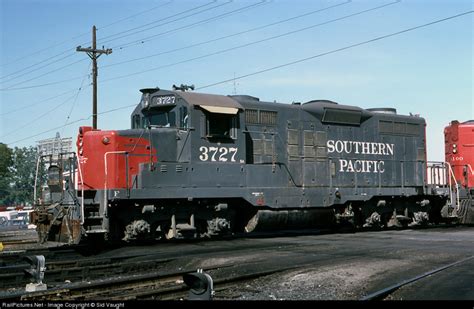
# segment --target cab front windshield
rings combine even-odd
[[[171,127],[175,127],[176,125],[176,116],[174,111],[168,110],[156,110],[151,113],[146,115],[145,116],[145,126]]]

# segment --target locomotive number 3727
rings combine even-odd
[[[236,162],[235,157],[236,153],[237,155],[238,148],[234,147],[210,147],[202,146],[198,149],[201,153],[202,154],[198,158],[202,161],[214,161],[225,162],[229,161],[232,162]]]

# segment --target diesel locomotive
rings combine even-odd
[[[474,223],[474,120],[470,120],[462,123],[453,120],[444,130],[445,139],[445,156],[446,164],[450,167],[451,173],[450,181],[455,190],[456,195],[452,199],[456,198],[455,203],[458,205],[456,214],[459,218],[461,223],[468,224]]]
[[[425,120],[417,116],[399,115],[394,108],[365,109],[324,100],[288,104],[265,102],[248,95],[219,95],[154,88],[141,89],[141,100],[131,115],[131,130],[98,130],[85,126],[79,128],[76,152],[45,160],[48,168],[48,189],[36,207],[32,220],[36,224],[40,240],[77,243],[83,240],[117,241],[124,240],[208,237],[238,232],[285,229],[327,227],[350,224],[356,227],[386,227],[416,225],[443,221],[458,215],[455,201],[459,193],[446,192],[447,183],[427,181],[431,176],[426,156]],[[468,174],[467,181],[460,179],[449,187],[473,186],[472,167],[465,162],[473,162],[472,150],[460,140],[460,135],[448,130],[451,139],[446,145],[453,153],[452,159],[458,164],[449,165],[449,171]],[[471,220],[472,188],[462,198],[465,208],[463,220]],[[472,155],[461,162],[453,151],[454,144]],[[464,143],[473,143],[468,136]]]

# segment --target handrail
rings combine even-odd
[[[437,161],[427,161],[426,164],[426,185],[432,184],[433,185],[440,186],[444,187],[448,185],[447,182],[446,167],[444,163],[445,162]]]
[[[84,216],[84,184],[81,166],[81,164],[79,160],[79,153],[76,153],[76,157],[79,173],[79,174],[81,181],[81,225],[83,225],[85,221]]]
[[[474,176],[474,171],[471,165],[470,164],[466,164],[469,168],[471,172],[471,174],[473,174]]]
[[[455,164],[451,166],[456,167],[462,167],[466,166],[469,167],[470,172],[473,176],[474,174],[474,170],[471,165],[467,163],[468,164]]]
[[[37,159],[36,168],[35,178],[34,185],[34,198],[33,203],[36,204],[37,198],[36,200],[37,190],[37,182],[39,169],[39,165],[41,158],[40,154]]]
[[[457,204],[455,204],[459,207],[460,204],[459,197],[458,183],[455,177],[454,172],[449,162],[444,162],[448,167],[449,172],[450,172],[449,182],[450,190],[450,199],[452,204],[452,195],[451,197],[452,191],[452,179],[454,180],[456,187],[456,200]]]
[[[471,172],[472,175],[474,175],[474,171],[471,165],[470,164],[466,164],[469,168]]]

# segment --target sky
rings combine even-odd
[[[392,107],[401,115],[418,114],[426,120],[428,161],[444,161],[443,128],[453,120],[466,121],[474,118],[473,81],[473,2],[469,0],[321,0],[100,0],[0,0],[0,142],[12,147],[35,146],[37,141],[59,136],[76,138],[79,125],[92,125],[91,61],[85,52],[76,52],[76,46],[91,47],[92,25],[97,27],[97,48],[112,48],[112,53],[98,58],[98,128],[105,130],[130,128],[130,115],[140,98],[139,89],[154,87],[171,90],[173,84],[194,84],[197,92],[227,95],[232,94],[248,94],[266,101],[286,103],[325,99],[362,108]]]

